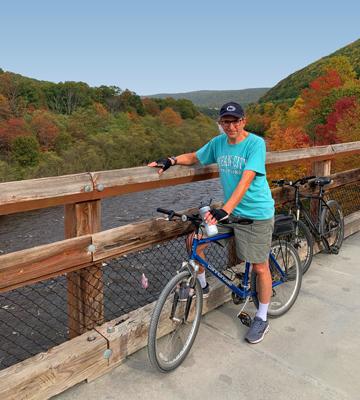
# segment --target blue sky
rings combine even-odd
[[[328,54],[360,38],[360,2],[347,0],[339,2],[320,1],[240,1],[185,0],[171,1],[143,0],[61,1],[41,0],[25,1],[14,0],[2,3],[0,10],[0,68],[42,80],[57,82],[70,80],[87,82],[90,86],[115,85],[123,89],[128,88],[141,95],[165,92],[181,92],[206,89],[219,90],[258,87],[271,87],[291,73]]]

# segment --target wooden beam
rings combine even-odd
[[[360,210],[358,211],[353,213],[349,215],[344,218],[345,228],[345,238],[359,231],[360,231]]]
[[[101,264],[95,265],[73,272],[67,274],[67,284],[68,316],[69,334],[70,338],[74,337],[86,331],[91,329],[95,326],[104,322],[103,285],[103,277]],[[101,229],[101,205],[99,200],[74,204],[65,206],[65,236],[68,238],[75,236],[80,236],[86,234],[93,234]]]
[[[300,162],[319,161],[332,159],[337,156],[342,155],[356,154],[360,152],[360,141],[352,142],[332,145],[311,147],[298,149],[279,151],[267,152],[266,164],[273,166],[289,165],[296,164]]]
[[[192,229],[190,224],[185,224],[180,221],[169,221],[153,219],[142,222],[131,224],[97,233],[92,236],[93,240],[93,245],[95,246],[94,261],[100,261],[111,258],[116,257],[146,248],[153,244],[160,243],[191,231]]]
[[[139,191],[215,178],[218,176],[218,167],[214,164],[204,167],[198,165],[193,167],[175,166],[159,177],[155,168],[139,167],[108,171],[104,171],[63,176],[2,183],[0,185],[0,215],[13,213],[65,204],[94,200],[117,195]],[[360,153],[360,141],[347,143],[267,153],[267,165],[275,166],[296,164],[302,161],[317,161],[331,159],[335,156]]]
[[[95,373],[107,369],[108,361],[104,356],[104,351],[107,350],[107,341],[100,334],[95,331],[90,331],[85,334],[53,348],[45,353],[41,353],[35,356],[1,371],[0,372],[0,398],[4,400],[45,400],[62,392],[78,383],[83,381]]]
[[[80,174],[68,175],[19,181],[0,183],[0,215],[8,214],[43,208],[71,203],[78,201],[85,201],[93,198],[93,186],[90,173],[82,173]]]
[[[57,242],[11,253],[0,256],[0,293],[8,290],[55,276],[61,275],[68,270],[74,267],[78,269],[81,265],[86,265],[92,262],[92,256],[87,247],[91,244],[91,235]]]

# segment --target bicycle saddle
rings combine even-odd
[[[324,186],[330,183],[331,183],[331,178],[327,177],[317,177],[314,182],[314,184],[320,186]]]

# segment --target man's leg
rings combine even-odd
[[[272,293],[272,279],[269,267],[269,263],[268,260],[262,263],[253,263],[253,269],[257,276],[257,285],[258,293],[259,307],[249,329],[245,338],[248,342],[254,344],[259,342],[263,339],[269,328],[269,324],[267,320],[267,312],[271,297]]]
[[[262,263],[253,263],[253,269],[257,276],[257,283],[259,304],[259,308],[256,314],[256,316],[260,317],[263,321],[267,321],[267,312],[270,300],[272,293],[272,279],[269,267],[269,262],[268,260]]]
[[[205,269],[201,264],[197,263],[199,267],[198,275],[198,279],[200,282],[202,289],[208,289],[208,285],[206,281],[205,270]],[[186,244],[187,250],[190,255],[191,252],[193,239],[194,237],[194,233],[192,233],[187,236],[186,240]],[[198,256],[206,260],[204,251],[208,246],[208,244],[202,244],[204,245],[199,245],[196,252]],[[204,294],[208,294],[208,290],[206,290]]]

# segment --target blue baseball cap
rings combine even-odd
[[[234,102],[228,102],[223,105],[220,110],[219,114],[220,118],[224,116],[233,116],[239,118],[244,118],[245,114],[243,108],[238,103]]]

